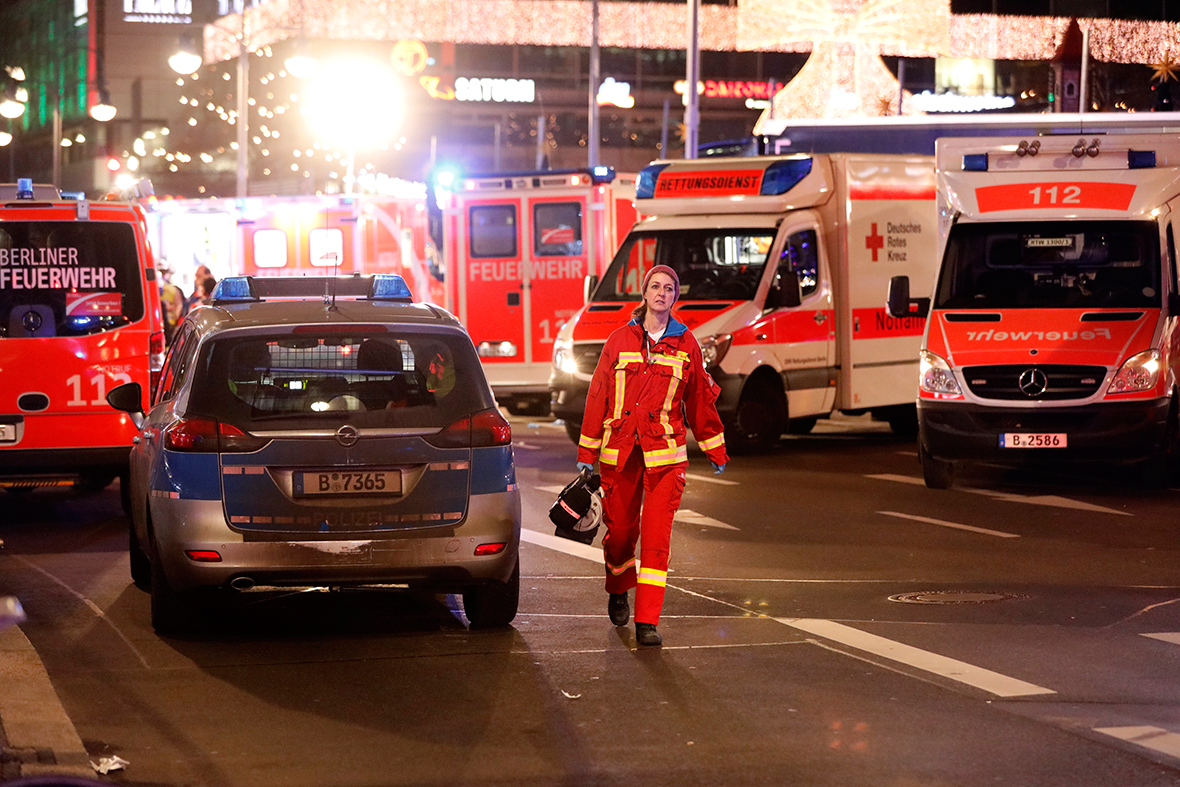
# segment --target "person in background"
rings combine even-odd
[[[665,592],[672,524],[684,490],[687,464],[686,422],[717,473],[723,472],[727,460],[722,423],[715,405],[720,389],[705,369],[699,343],[686,326],[670,316],[680,292],[678,274],[669,266],[655,265],[642,280],[642,302],[633,312],[629,323],[615,330],[606,342],[591,381],[579,441],[577,468],[592,470],[594,461],[600,462],[604,500],[604,521],[607,531],[603,541],[609,619],[617,626],[626,625],[631,615],[627,593],[634,586],[636,641],[643,646],[661,645],[662,639],[657,630]],[[635,552],[637,541],[642,543],[638,571]]]
[[[158,272],[160,276],[160,297],[166,344],[171,344],[177,328],[187,312],[188,304],[186,297],[180,287],[172,282],[172,270],[166,261],[162,260],[158,266]]]
[[[194,290],[187,302],[187,306],[190,310],[200,305],[209,303],[216,281],[208,267],[204,265],[199,265],[194,274]]]

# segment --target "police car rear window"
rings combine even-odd
[[[102,222],[0,221],[0,337],[21,338],[88,335],[119,328],[140,320],[145,315],[141,267],[133,227],[127,223]]]
[[[472,413],[495,405],[478,359],[467,337],[448,333],[387,333],[360,335],[303,332],[269,336],[223,337],[203,348],[194,372],[189,410],[249,429],[264,430],[285,427],[333,427],[347,422],[359,428],[442,428]]]

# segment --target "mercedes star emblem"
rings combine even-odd
[[[1048,386],[1048,382],[1046,374],[1040,370],[1035,368],[1031,368],[1024,371],[1020,376],[1018,380],[1018,386],[1021,392],[1030,397],[1037,397],[1044,393]]]
[[[340,445],[347,448],[351,447],[357,444],[359,440],[359,432],[355,427],[346,424],[340,427],[335,434],[335,438]]]

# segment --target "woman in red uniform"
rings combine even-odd
[[[636,639],[640,645],[659,645],[663,641],[657,630],[665,590],[672,523],[684,489],[687,464],[686,422],[718,474],[727,462],[722,424],[714,404],[720,389],[704,369],[700,345],[686,326],[671,317],[671,310],[679,295],[679,279],[674,269],[657,264],[643,278],[642,301],[628,324],[614,331],[605,344],[591,382],[579,441],[578,468],[591,467],[596,460],[600,463],[604,496],[603,518],[608,531],[603,541],[609,616],[614,625],[625,626],[631,616],[627,593],[635,586]],[[642,542],[638,571],[635,552],[637,541]]]

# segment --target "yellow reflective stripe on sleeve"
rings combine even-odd
[[[651,568],[641,566],[638,572],[637,583],[662,587],[666,586],[667,572]]]
[[[724,433],[722,432],[711,438],[698,442],[699,447],[704,451],[708,451],[725,445]]]
[[[579,438],[579,446],[587,448],[587,449],[596,450],[600,448],[602,444],[602,439],[596,439],[590,438],[583,434]]]
[[[613,466],[618,464],[619,450],[617,449],[603,448],[599,457],[600,464]]]
[[[634,557],[619,566],[615,566],[607,562],[606,565],[608,570],[613,574],[617,576],[622,574],[629,569],[636,565],[636,560]]]

